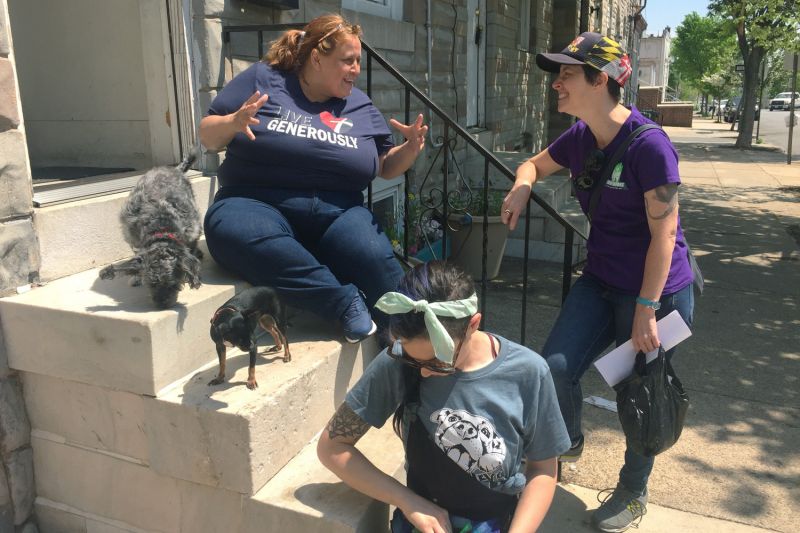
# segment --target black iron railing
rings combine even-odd
[[[441,122],[443,131],[434,144],[436,150],[431,165],[418,189],[420,193],[419,200],[430,218],[437,220],[442,226],[440,248],[442,255],[446,254],[448,233],[454,230],[450,222],[450,215],[457,213],[467,214],[472,201],[472,189],[463,174],[453,154],[459,141],[475,150],[483,159],[483,178],[481,182],[483,222],[481,286],[481,312],[485,316],[486,295],[488,285],[487,272],[489,181],[490,168],[514,183],[515,174],[459,124],[369,45],[362,41],[362,49],[366,54],[366,93],[372,98],[373,72],[374,61],[404,87],[404,116],[406,124],[410,123],[411,95],[417,98],[428,111],[436,115]],[[572,276],[572,254],[576,234],[586,240],[586,235],[558,213],[548,202],[532,191],[530,199],[565,230],[562,273],[562,302],[570,288]],[[270,25],[227,26],[223,28],[223,43],[229,64],[234,64],[231,37],[234,33],[257,32],[258,58],[263,58],[265,53],[264,34],[302,28],[304,24]],[[520,343],[525,344],[527,304],[531,203],[529,200],[525,215],[525,232],[523,258],[521,328]],[[403,208],[403,258],[408,260],[410,228],[409,211],[409,192],[411,188],[409,172],[406,172]],[[424,187],[440,156],[442,167],[441,185],[435,184]],[[455,168],[456,188],[448,191],[448,183],[452,164]],[[372,209],[372,185],[368,192],[368,205]],[[421,214],[416,224],[423,223]]]

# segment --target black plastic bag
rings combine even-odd
[[[689,399],[666,357],[663,347],[659,347],[658,357],[646,365],[644,353],[638,352],[632,374],[615,386],[618,415],[626,437],[628,449],[645,456],[652,457],[670,448],[680,437],[689,403]]]

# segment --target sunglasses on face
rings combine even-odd
[[[598,172],[603,168],[605,161],[605,153],[598,149],[593,149],[584,161],[584,166],[581,172],[575,176],[575,187],[579,190],[584,191],[589,190],[594,186],[595,178],[590,174]]]
[[[400,340],[396,339],[388,353],[389,356],[413,368],[424,369],[434,372],[444,374],[453,374],[455,370],[454,364],[446,363],[436,358],[425,360],[421,360],[411,357],[404,349]],[[461,339],[456,349],[454,360],[455,361],[460,350],[463,339]]]

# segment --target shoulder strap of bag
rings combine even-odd
[[[616,150],[610,159],[606,161],[599,179],[592,190],[587,215],[590,223],[592,219],[598,204],[603,186],[608,180],[615,166],[623,156],[632,142],[643,132],[652,129],[661,129],[657,124],[644,124],[635,129]]]

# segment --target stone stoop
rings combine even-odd
[[[257,493],[250,497],[236,492],[208,487],[156,474],[145,466],[118,456],[95,453],[85,448],[58,442],[40,432],[34,432],[32,442],[37,469],[38,496],[34,507],[42,533],[264,533],[385,533],[388,529],[389,507],[349,488],[322,465],[316,457],[316,438],[312,439],[290,462]],[[388,422],[383,428],[371,430],[356,446],[382,470],[402,481],[404,477],[402,445]]]
[[[314,439],[290,462],[257,493],[244,503],[244,516],[241,533],[279,532],[284,533],[387,533],[390,507],[349,488],[319,462],[316,452],[317,439]],[[390,419],[381,429],[372,428],[357,444],[357,448],[381,470],[401,481],[405,480],[403,443],[394,433]]]
[[[216,386],[206,385],[217,373],[217,363],[211,364],[162,392],[155,399],[145,398],[144,411],[147,427],[151,468],[160,474],[209,486],[222,488],[249,495],[258,491],[323,427],[379,350],[374,336],[356,346],[323,339],[298,342],[296,333],[291,343],[292,362],[282,363],[282,353],[266,354],[257,364],[256,371],[259,387],[251,391],[246,388],[248,357],[244,354],[229,361],[227,383]]]
[[[562,226],[549,215],[536,203],[532,202],[529,239],[529,259],[562,263],[564,251],[564,231]],[[538,179],[534,186],[534,192],[563,216],[588,234],[589,225],[576,200],[572,195],[569,180],[565,175],[551,175]],[[525,231],[523,218],[515,230],[509,233],[505,251],[506,256],[524,258]],[[523,162],[531,157],[530,153],[518,152],[494,151],[494,155],[509,168],[513,171]],[[469,175],[482,177],[484,170],[482,158],[473,158],[465,165]],[[490,180],[497,188],[510,189],[511,183],[490,166]],[[581,238],[577,237],[573,249],[573,262],[577,262],[585,258],[585,244]],[[481,194],[478,189],[474,194]]]
[[[161,389],[216,358],[209,336],[209,320],[216,309],[247,284],[233,279],[213,262],[206,251],[201,277],[204,285],[195,290],[186,287],[180,293],[177,306],[166,310],[156,310],[146,287],[129,287],[127,278],[118,276],[115,280],[100,280],[96,268],[59,279],[25,293],[0,300],[0,308],[10,368],[154,397]]]
[[[304,314],[290,317],[289,338],[293,361],[283,364],[282,353],[271,352],[272,338],[262,332],[256,374],[260,386],[254,391],[246,389],[248,355],[229,348],[226,383],[211,387],[206,384],[217,374],[217,357],[209,333],[209,321],[217,307],[246,285],[217,268],[206,254],[200,289],[182,291],[176,308],[155,311],[145,287],[129,287],[126,279],[99,280],[97,268],[72,275],[0,301],[0,310],[10,367],[20,372],[30,422],[38,498],[36,503],[44,531],[111,532],[115,531],[192,532],[238,531],[247,499],[257,492],[309,443],[326,422],[379,349],[375,336],[355,345],[344,343],[335,325]]]
[[[34,218],[42,262],[39,274],[42,280],[49,281],[132,256],[130,247],[124,239],[119,214],[130,192],[121,192],[97,197],[72,201],[34,209]],[[216,178],[202,176],[199,171],[190,170],[187,174],[191,182],[201,220],[213,198],[216,188]]]
[[[270,506],[265,510],[247,500],[280,472],[289,477],[314,472],[314,464],[298,463],[294,458],[315,437],[379,349],[374,336],[356,346],[329,339],[336,330],[304,315],[296,319],[288,334],[292,349],[292,362],[282,363],[282,354],[269,352],[270,341],[262,343],[256,371],[259,387],[253,391],[246,389],[248,355],[232,349],[228,355],[227,383],[215,386],[206,385],[217,373],[217,362],[211,362],[160,391],[156,397],[21,371],[25,399],[31,424],[37,495],[36,507],[43,531],[114,532],[118,531],[215,533],[221,531],[237,532],[248,513],[258,513],[258,519],[294,523],[295,510],[282,511],[280,506]],[[337,505],[345,517],[360,516],[365,508],[374,508],[349,494],[346,488],[336,493]],[[367,515],[385,517],[387,511],[379,506]],[[389,455],[390,460],[402,462],[402,453]],[[305,503],[317,508],[315,495]],[[324,491],[318,497],[324,504],[328,493]],[[298,485],[298,495],[306,489]]]

